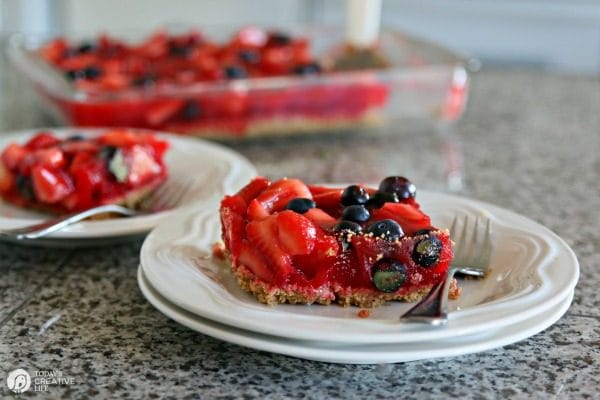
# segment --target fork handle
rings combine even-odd
[[[401,321],[427,323],[437,326],[446,324],[448,317],[448,298],[449,290],[452,280],[457,269],[455,267],[451,267],[447,270],[447,274],[435,284],[425,298],[424,298],[400,317]]]
[[[41,223],[20,228],[2,230],[1,235],[9,236],[18,240],[29,239],[37,239],[48,235],[87,218],[104,213],[116,213],[125,216],[133,216],[137,214],[137,211],[117,205],[110,204],[96,207],[80,212],[69,214],[48,220]]]

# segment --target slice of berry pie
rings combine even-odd
[[[75,135],[67,138],[59,138],[51,132],[43,131],[36,134],[24,144],[11,143],[2,152],[0,158],[0,194],[3,199],[19,206],[58,213],[78,211],[104,204],[120,204],[133,207],[167,178],[167,169],[162,159],[169,144],[150,133],[121,129],[110,129],[96,136]]]
[[[444,277],[453,255],[448,231],[433,227],[429,217],[423,213],[415,199],[416,190],[414,185],[404,177],[389,177],[383,180],[378,189],[357,185],[339,188],[306,185],[298,179],[284,179],[272,182],[263,177],[257,177],[235,195],[227,196],[222,200],[220,213],[225,251],[231,262],[232,270],[242,288],[252,293],[263,303],[315,303],[328,304],[332,302],[363,307],[373,307],[390,300],[415,301],[424,295],[438,281]],[[450,291],[450,297],[458,297],[459,290],[454,281]]]

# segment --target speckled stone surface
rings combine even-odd
[[[542,333],[503,348],[458,357],[385,365],[344,365],[315,362],[247,349],[199,334],[176,323],[159,313],[142,297],[136,282],[140,240],[104,249],[70,250],[20,248],[0,243],[0,396],[13,397],[4,384],[5,372],[20,367],[30,370],[61,370],[64,376],[75,378],[75,385],[51,386],[46,393],[27,392],[22,398],[96,398],[309,399],[469,398],[480,399],[508,398],[512,399],[597,398],[600,379],[600,229],[600,81],[592,78],[558,76],[538,72],[485,70],[473,76],[469,111],[454,130],[465,159],[465,187],[462,194],[500,205],[526,215],[555,231],[573,247],[581,263],[581,279],[576,289],[574,303],[562,319]],[[363,180],[378,179],[382,173],[404,172],[406,160],[394,156],[403,150],[402,136],[389,134],[365,138],[360,136],[264,141],[233,146],[253,161],[261,173],[273,176],[297,176],[314,181],[345,181],[357,176]],[[3,130],[27,128],[48,122],[26,106],[27,95],[13,93],[17,100],[9,105],[4,100],[1,124]]]

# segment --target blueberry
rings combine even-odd
[[[181,57],[186,57],[190,54],[191,50],[192,49],[188,46],[183,45],[171,44],[170,50],[170,54],[174,56]]]
[[[64,140],[67,142],[82,141],[86,139],[86,138],[84,135],[80,134],[77,134],[69,136]]]
[[[321,68],[319,64],[315,62],[312,63],[304,64],[303,64],[295,66],[292,70],[294,74],[301,75],[308,75],[317,74],[321,72]]]
[[[314,201],[310,199],[304,198],[294,198],[288,202],[285,208],[300,214],[304,214],[309,210],[316,207],[316,205]]]
[[[371,196],[367,202],[366,205],[371,208],[380,208],[386,203],[396,203],[399,201],[397,195],[394,193],[390,193],[382,192],[378,191]]]
[[[269,36],[269,41],[270,43],[275,45],[282,46],[288,45],[291,41],[291,37],[288,35],[282,32],[271,32]]]
[[[437,263],[439,258],[440,253],[442,248],[442,244],[440,240],[435,237],[426,237],[418,242],[415,246],[412,253],[412,258],[415,262],[417,264],[423,267],[428,267],[433,265]]]
[[[99,77],[102,73],[101,69],[95,66],[88,66],[88,67],[84,69],[84,72],[85,78],[94,80],[95,79]]]
[[[413,234],[413,236],[418,236],[427,235],[433,230],[431,229],[422,229],[415,231]]]
[[[115,154],[117,150],[117,147],[113,146],[103,146],[100,150],[98,154],[101,159],[106,160],[110,160]]]
[[[77,70],[69,70],[65,73],[68,79],[74,81],[81,79],[95,79],[99,77],[102,73],[100,69],[94,66],[90,66],[83,69]]]
[[[379,189],[380,192],[391,193],[395,193],[400,200],[415,197],[416,193],[416,188],[414,184],[407,179],[403,177],[399,176],[393,176],[385,178],[380,184]]]
[[[362,228],[361,225],[355,222],[346,220],[342,220],[334,226],[334,231],[337,232],[345,232],[343,231],[349,232],[358,233],[357,234],[362,232]]]
[[[95,48],[94,44],[93,44],[89,42],[84,42],[77,48],[77,52],[80,54],[88,53],[94,50]]]
[[[69,80],[74,81],[81,79],[85,79],[86,75],[84,70],[68,70],[64,73]]]
[[[365,222],[369,220],[370,214],[368,210],[362,205],[351,205],[344,208],[341,218],[344,220],[358,222]]]
[[[250,64],[255,64],[259,63],[261,58],[260,53],[257,52],[252,50],[241,50],[238,54],[239,59],[244,62]]]
[[[154,76],[150,74],[146,74],[135,78],[132,82],[133,86],[140,87],[149,87],[153,86],[156,82],[156,80]]]
[[[226,66],[223,71],[226,78],[229,79],[242,79],[247,77],[248,76],[246,71],[243,67],[239,66],[231,65],[233,66]]]
[[[383,238],[389,241],[393,241],[398,239],[404,236],[404,232],[400,226],[396,221],[389,219],[385,219],[383,220],[377,221],[371,224],[367,227],[367,232],[373,234],[373,236]]]
[[[197,102],[191,101],[187,101],[184,105],[181,112],[182,114],[183,119],[188,120],[193,120],[199,117],[201,112],[200,113],[201,110]]]
[[[108,58],[113,58],[118,56],[124,53],[124,49],[117,45],[109,45],[109,46],[103,49],[103,57]]]
[[[22,197],[29,200],[33,200],[35,197],[33,186],[31,178],[19,174],[16,176],[15,183],[18,190]]]
[[[357,185],[351,185],[344,189],[341,197],[341,201],[344,206],[357,205],[362,205],[366,204],[369,199],[369,195],[365,188]]]
[[[373,283],[377,289],[383,292],[389,293],[397,291],[403,284],[406,278],[406,266],[398,261],[387,259],[383,259],[374,265],[372,269]]]
[[[346,220],[342,220],[334,226],[334,232],[340,233],[342,241],[341,242],[343,251],[348,250],[351,246],[351,239],[353,234],[359,234],[363,231],[361,225],[355,222]]]

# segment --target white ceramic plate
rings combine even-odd
[[[168,141],[171,146],[165,158],[170,174],[169,179],[193,178],[190,190],[182,200],[180,208],[184,208],[199,201],[206,203],[217,203],[224,194],[237,190],[256,174],[254,167],[243,157],[237,153],[222,146],[195,138],[189,138],[161,133],[157,135]],[[50,235],[39,242],[61,241],[68,242],[75,240],[85,241],[146,234],[161,221],[170,215],[171,210],[146,216],[82,222]],[[20,227],[47,219],[47,215],[20,208],[0,200],[0,229]],[[40,130],[37,129],[0,135],[0,150],[13,141],[22,143]],[[61,137],[67,137],[74,134],[96,135],[106,129],[67,128],[65,129],[49,129]]]
[[[488,275],[484,280],[462,281],[463,290],[461,298],[450,303],[450,320],[442,330],[418,324],[400,324],[396,318],[411,305],[406,303],[392,302],[372,310],[370,318],[360,319],[356,307],[287,305],[269,306],[258,303],[254,297],[241,290],[226,265],[210,258],[211,245],[220,238],[220,226],[217,210],[208,208],[184,210],[160,225],[147,237],[141,251],[141,262],[145,275],[156,290],[172,303],[201,317],[242,329],[286,338],[351,343],[386,343],[417,342],[445,339],[488,331],[534,318],[558,306],[574,288],[579,274],[578,262],[573,252],[564,241],[546,228],[525,217],[492,205],[446,194],[421,192],[419,198],[424,210],[430,214],[435,225],[443,227],[448,226],[455,215],[472,215],[487,214],[493,221],[495,246]]]
[[[531,319],[474,335],[464,336],[442,340],[407,343],[357,344],[342,344],[320,341],[302,341],[261,334],[236,328],[197,316],[172,304],[158,293],[146,279],[140,266],[138,273],[138,284],[144,296],[162,313],[182,325],[215,338],[258,350],[272,352],[312,360],[339,363],[370,364],[404,362],[425,359],[456,356],[488,350],[510,344],[534,335],[555,323],[569,309],[573,296],[573,292],[568,293],[555,307]]]

